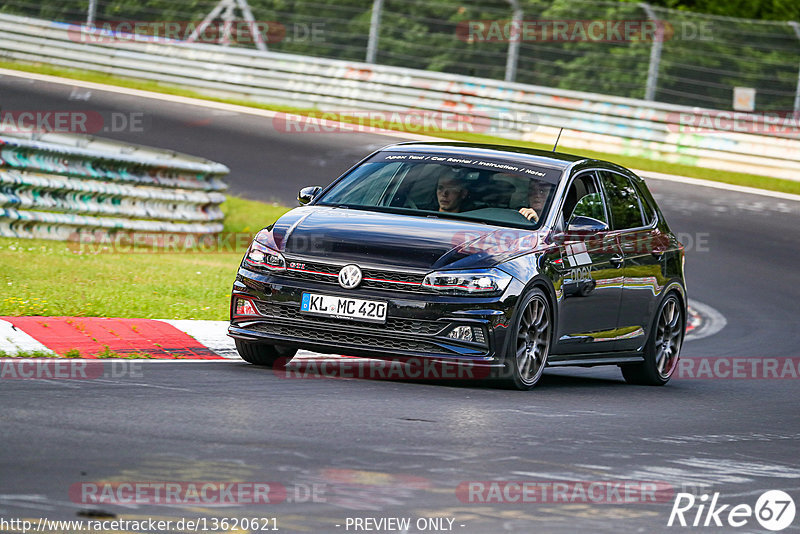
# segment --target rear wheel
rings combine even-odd
[[[655,323],[645,348],[644,360],[642,363],[623,365],[621,369],[625,381],[631,384],[664,386],[670,379],[677,367],[685,331],[685,323],[684,314],[677,294],[671,292],[662,303],[656,315]]]
[[[534,288],[521,299],[513,331],[513,338],[509,343],[508,350],[501,380],[503,386],[523,390],[531,389],[539,380],[546,365],[549,352],[552,326],[552,315],[549,303],[542,290],[538,288]]]
[[[281,347],[269,344],[245,341],[239,339],[235,339],[235,345],[240,357],[249,363],[256,365],[271,367],[280,367],[284,366],[293,358],[298,350],[286,347]]]

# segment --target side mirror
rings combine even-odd
[[[604,222],[594,218],[585,216],[574,216],[570,221],[567,230],[568,233],[595,233],[609,230],[609,226]]]
[[[314,198],[323,188],[319,186],[314,186],[312,187],[306,187],[301,189],[298,195],[297,199],[300,205],[306,205],[310,203]]]

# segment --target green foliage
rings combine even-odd
[[[669,8],[723,16],[753,19],[785,21],[791,20],[800,21],[800,3],[792,0],[775,0],[771,1],[757,0],[652,0],[648,3]]]
[[[731,109],[733,87],[755,87],[758,92],[758,110],[792,110],[796,84],[800,41],[785,20],[800,20],[800,2],[785,0],[766,2],[750,0],[653,0],[650,4],[665,28],[656,100],[679,104]],[[509,44],[505,39],[468,37],[465,27],[471,21],[494,21],[502,27],[513,16],[507,0],[485,0],[467,3],[460,0],[384,0],[377,61],[383,64],[503,80]],[[622,40],[552,39],[537,37],[520,42],[516,82],[635,98],[644,98],[652,41],[634,36]],[[267,45],[273,51],[358,61],[365,60],[372,5],[370,0],[248,0],[256,20],[273,22],[279,31],[270,32]],[[645,21],[649,18],[638,2],[630,0],[616,3],[590,0],[519,0],[526,21]],[[197,24],[216,6],[216,0],[112,0],[100,3],[96,18],[99,24],[111,21],[174,21]],[[67,0],[56,3],[6,3],[0,11],[62,21],[85,21],[86,0]],[[777,21],[769,24],[729,18],[740,17]],[[254,46],[243,42],[237,46]]]

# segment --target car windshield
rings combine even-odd
[[[536,229],[542,223],[549,208],[561,171],[517,162],[442,154],[384,152],[378,154],[352,171],[318,199],[317,204],[343,206],[429,216],[433,214],[440,216],[465,219],[497,225]]]

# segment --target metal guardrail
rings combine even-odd
[[[144,232],[151,234],[207,235],[221,233],[223,216],[219,206],[225,200],[223,176],[229,171],[224,165],[170,152],[71,134],[8,134],[0,130],[0,236],[65,240],[75,240],[88,235],[91,239],[121,233]]]
[[[0,57],[22,61],[34,61],[187,87],[206,94],[330,110],[425,111],[456,114],[470,118],[484,133],[551,144],[560,128],[564,128],[560,146],[648,158],[720,170],[742,172],[796,180],[800,179],[800,143],[796,128],[785,134],[765,135],[739,132],[750,130],[763,119],[754,115],[738,114],[740,129],[687,133],[683,127],[686,122],[695,123],[696,114],[717,114],[713,111],[694,108],[427,71],[177,41],[167,42],[140,36],[109,34],[90,43],[81,38],[81,26],[0,14]]]

